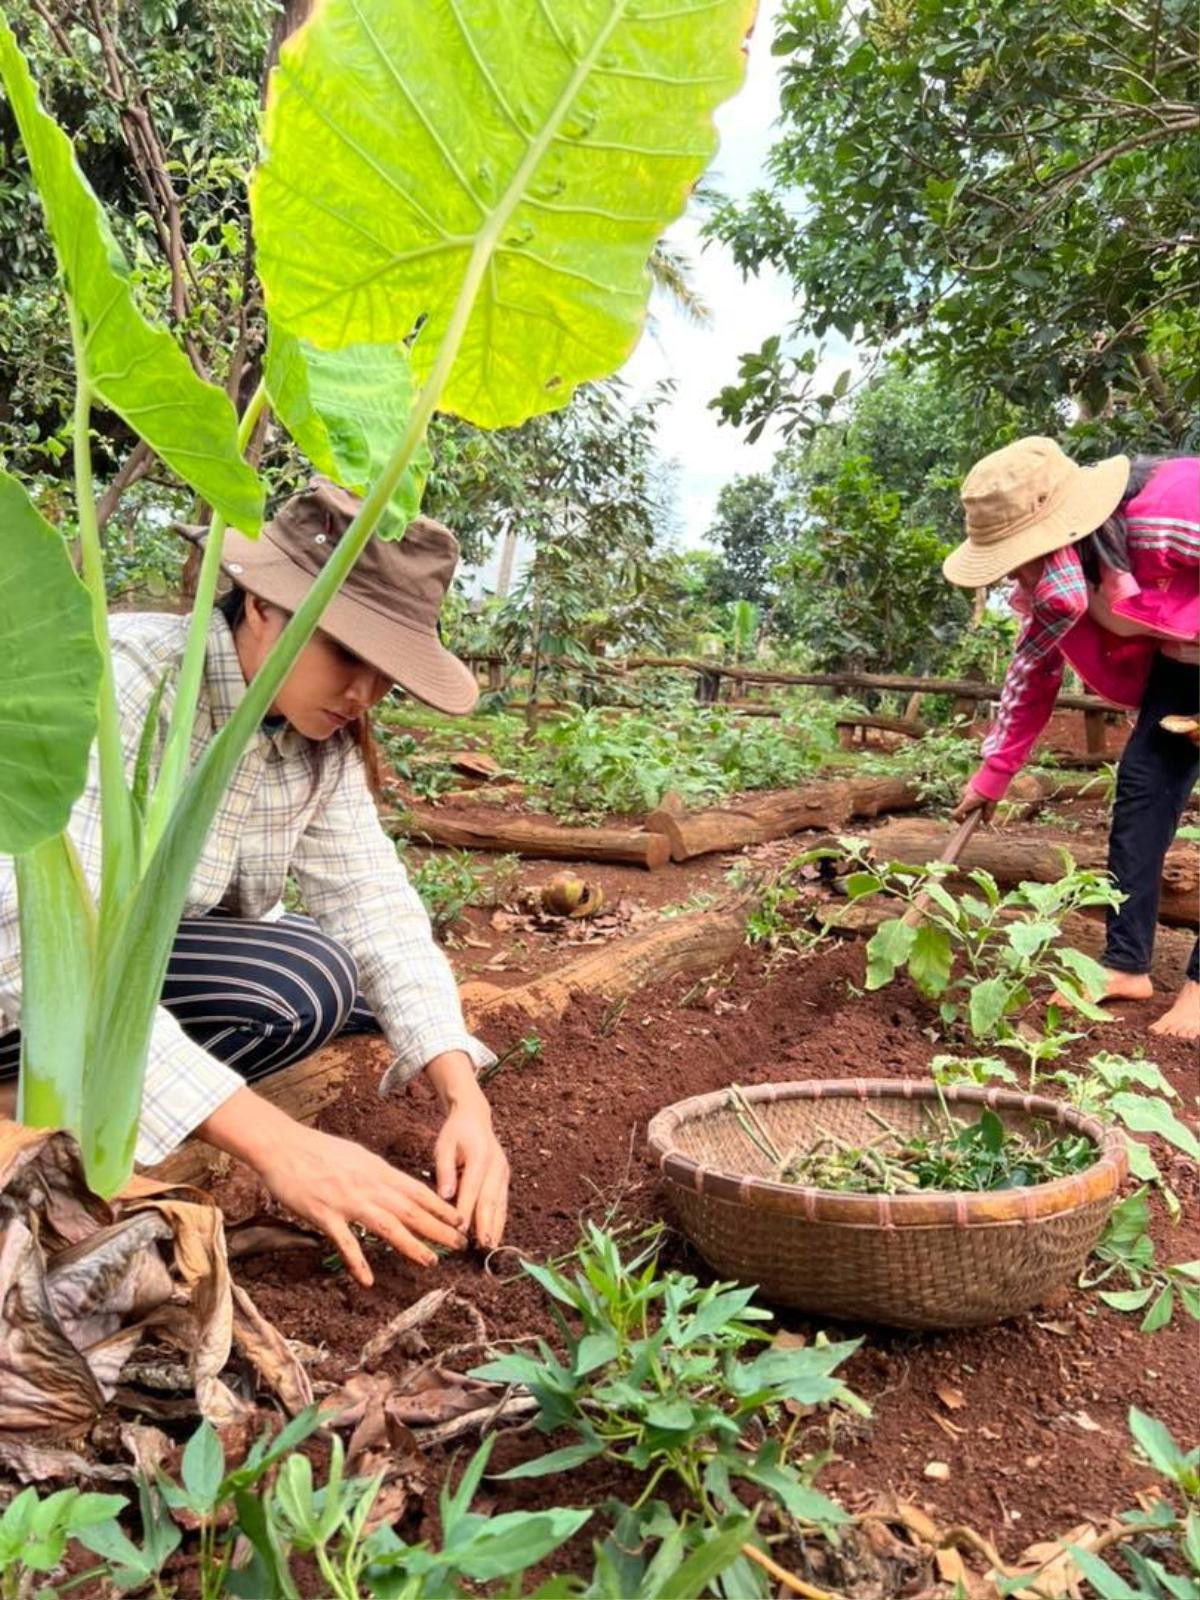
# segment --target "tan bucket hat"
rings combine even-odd
[[[1117,509],[1128,485],[1130,464],[1128,456],[1116,455],[1087,468],[1073,462],[1050,437],[1031,436],[1017,441],[983,458],[968,473],[961,486],[967,537],[942,563],[946,580],[965,587],[983,587],[996,582],[1022,564],[1070,544],[1096,530]]]
[[[437,630],[438,616],[458,563],[459,543],[445,526],[425,516],[412,520],[400,541],[372,537],[322,616],[320,629],[408,692],[438,710],[461,715],[473,710],[480,693],[472,672],[440,643]],[[221,567],[238,586],[271,603],[293,612],[306,596],[315,577],[348,528],[362,502],[330,481],[319,478],[283,503],[255,541],[231,529],[225,535]],[[185,535],[200,543],[207,530],[181,528]]]

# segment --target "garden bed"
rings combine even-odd
[[[863,978],[863,946],[849,942],[768,964],[752,950],[706,982],[683,976],[631,1001],[616,1021],[601,1000],[581,999],[561,1022],[540,1026],[541,1056],[500,1073],[491,1087],[497,1121],[514,1165],[509,1251],[448,1261],[423,1275],[377,1249],[373,1259],[379,1287],[368,1295],[304,1257],[260,1258],[243,1269],[257,1302],[291,1337],[328,1348],[335,1371],[390,1314],[435,1283],[448,1285],[478,1306],[494,1339],[553,1331],[543,1295],[516,1267],[519,1250],[541,1261],[573,1249],[584,1218],[610,1217],[635,1229],[661,1215],[659,1183],[643,1148],[647,1119],[665,1103],[738,1080],[922,1074],[937,1047],[926,1036],[934,1011],[903,981],[874,994],[851,995]],[[841,1418],[831,1441],[838,1455],[820,1481],[851,1510],[861,1510],[886,1488],[927,1508],[939,1524],[966,1523],[1011,1557],[1032,1542],[1130,1506],[1151,1475],[1131,1463],[1125,1417],[1131,1402],[1157,1415],[1183,1440],[1191,1438],[1195,1408],[1194,1324],[1180,1314],[1166,1331],[1144,1336],[1133,1319],[1070,1286],[1040,1311],[996,1327],[948,1334],[902,1334],[870,1329],[846,1379],[874,1408],[870,1422]],[[381,1106],[365,1064],[321,1125],[367,1144],[412,1170],[423,1170],[438,1117],[431,1096],[418,1084],[398,1104]],[[552,1503],[595,1504],[614,1488],[611,1467],[593,1464],[540,1485],[492,1485],[489,1493],[496,1510]],[[1157,1154],[1184,1203],[1185,1220],[1177,1229],[1155,1224],[1160,1254],[1172,1261],[1200,1256],[1196,1168],[1164,1147]],[[1124,1008],[1127,1016],[1071,1047],[1066,1062],[1079,1065],[1098,1047],[1131,1053],[1144,1045],[1154,1006]],[[1176,1041],[1153,1039],[1153,1054],[1181,1095],[1194,1091],[1194,1050]],[[218,1194],[234,1215],[257,1206],[258,1198],[244,1180],[232,1178]],[[665,1250],[666,1263],[704,1272],[688,1245],[672,1235]],[[1183,940],[1176,938],[1157,976],[1164,997],[1176,981]],[[488,1041],[500,1049],[529,1029],[524,1017],[490,1027]],[[784,1312],[778,1326],[811,1337],[817,1325]],[[827,1419],[814,1418],[811,1447],[827,1444]],[[925,1474],[935,1461],[949,1470],[941,1482]],[[437,1330],[447,1342],[464,1335],[452,1327]]]

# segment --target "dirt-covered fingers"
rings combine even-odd
[[[317,1213],[312,1214],[311,1219],[335,1246],[349,1273],[360,1286],[370,1289],[374,1282],[374,1278],[361,1247],[350,1228],[342,1217],[334,1213]]]
[[[508,1160],[498,1146],[496,1152],[483,1178],[473,1210],[475,1234],[481,1246],[491,1249],[500,1244],[506,1226],[510,1174]]]

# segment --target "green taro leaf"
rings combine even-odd
[[[271,328],[264,378],[271,407],[317,471],[354,493],[364,494],[386,463],[410,416],[413,394],[412,373],[408,355],[400,344],[357,344],[331,351],[320,349],[279,328]],[[414,463],[404,475],[378,533],[399,536],[418,512],[430,462],[428,447],[422,443]]]
[[[20,854],[62,832],[86,781],[89,754],[96,731],[101,658],[95,637],[89,595],[75,572],[63,537],[42,518],[17,480],[0,469],[0,550],[3,556],[3,577],[0,583],[0,853]]]
[[[271,82],[264,124],[265,156],[250,185],[258,264],[271,321],[324,348],[412,341],[417,383],[429,376],[463,290],[477,290],[439,406],[484,427],[502,427],[565,404],[576,386],[621,366],[640,336],[650,284],[645,263],[664,228],[678,215],[716,148],[713,113],[741,84],[753,0],[713,0],[681,8],[674,0],[346,0],[327,0],[285,44]]]
[[[118,413],[176,473],[232,524],[251,536],[258,535],[264,494],[254,472],[243,462],[237,443],[237,419],[229,399],[221,389],[200,379],[171,334],[145,320],[133,301],[127,264],[110,230],[103,208],[76,162],[69,139],[42,108],[28,66],[5,19],[0,14],[0,74],[26,150],[66,290],[80,326],[82,373],[95,400]]]

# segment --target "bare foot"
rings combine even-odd
[[[1154,992],[1151,978],[1144,974],[1131,974],[1104,968],[1105,980],[1103,989],[1099,994],[1086,996],[1093,1004],[1101,1004],[1110,1000],[1128,1000],[1139,1001],[1152,998]],[[1055,1003],[1067,1009],[1073,1009],[1072,997],[1058,990],[1054,997]]]
[[[1157,1034],[1195,1040],[1200,1038],[1200,983],[1188,980],[1184,985],[1170,1009],[1160,1018],[1150,1026],[1150,1031]]]
[[[1145,974],[1133,974],[1105,969],[1106,981],[1104,990],[1101,1000],[1117,999],[1124,1000],[1143,1000],[1151,998],[1154,992],[1151,978]]]

